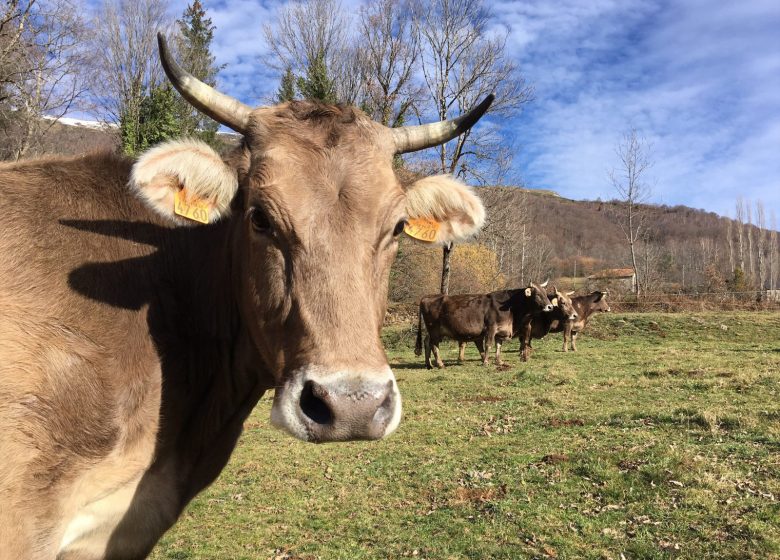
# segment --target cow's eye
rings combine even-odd
[[[396,237],[400,235],[404,230],[404,229],[407,224],[407,220],[403,219],[397,223],[393,231],[393,236]]]
[[[254,230],[261,233],[270,233],[272,226],[267,214],[259,207],[252,207],[250,210],[250,220]]]

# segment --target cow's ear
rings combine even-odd
[[[482,202],[472,189],[448,175],[442,175],[424,178],[413,183],[407,190],[406,208],[410,223],[405,231],[412,236],[432,242],[446,243],[468,239],[478,232],[485,220],[485,210]],[[416,227],[420,227],[421,235],[415,235]]]
[[[165,142],[143,153],[133,166],[129,182],[130,188],[137,192],[147,205],[160,214],[180,224],[208,223],[216,221],[230,212],[230,204],[238,189],[236,172],[226,165],[217,153],[208,145],[199,141],[189,139]]]

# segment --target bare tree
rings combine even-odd
[[[769,288],[773,290],[777,289],[778,285],[777,281],[778,273],[778,258],[780,255],[778,244],[777,227],[777,221],[775,212],[771,209],[770,214],[768,241],[769,249],[768,257],[769,261],[768,267],[769,271]]]
[[[434,0],[420,4],[415,8],[415,30],[421,46],[421,67],[430,108],[439,120],[445,120],[466,112],[489,93],[496,93],[496,100],[490,112],[507,117],[516,114],[532,96],[532,90],[526,83],[514,62],[506,56],[506,34],[487,34],[491,15],[487,3],[482,0]],[[437,148],[437,166],[440,173],[450,173],[460,177],[470,177],[483,184],[497,183],[506,172],[511,161],[511,149],[494,128],[485,124],[475,129],[470,129],[456,139]],[[441,291],[447,294],[449,281],[449,260],[452,246],[443,248],[443,257]]]
[[[7,0],[0,12],[0,106],[5,106],[9,104],[11,92],[10,87],[18,81],[20,75],[24,69],[20,62],[24,52],[24,45],[23,34],[34,8],[36,7],[36,1],[21,2],[17,0]]]
[[[609,173],[609,179],[623,203],[623,217],[619,224],[629,247],[631,264],[637,279],[635,286],[635,294],[640,295],[640,276],[637,264],[636,245],[644,232],[645,223],[645,216],[641,210],[641,204],[647,201],[651,193],[650,187],[646,180],[646,173],[652,165],[649,152],[651,148],[644,138],[640,137],[636,129],[632,129],[625,134],[615,150],[621,167],[614,169]]]
[[[91,85],[91,89],[98,99],[100,116],[109,122],[118,123],[124,120],[134,127],[140,123],[140,105],[144,94],[162,82],[162,69],[157,58],[156,35],[158,31],[170,31],[173,25],[173,18],[167,14],[165,0],[105,0],[94,22],[93,49],[94,81]]]
[[[406,0],[370,0],[360,11],[358,52],[365,86],[362,103],[364,107],[378,122],[391,127],[402,125],[413,107],[421,98],[422,87],[413,80],[419,53],[418,35],[413,32],[412,12]]]
[[[742,197],[738,197],[736,202],[735,215],[735,219],[737,223],[739,260],[739,267],[742,272],[745,272],[744,251],[744,232],[745,206]]]
[[[276,25],[264,24],[263,32],[272,54],[264,62],[279,72],[280,76],[289,69],[298,76],[304,75],[313,62],[320,59],[324,62],[329,78],[334,82],[336,97],[341,102],[354,102],[359,96],[358,91],[362,85],[360,68],[356,63],[356,51],[350,41],[350,18],[346,15],[338,0],[295,0],[280,9]]]
[[[746,219],[747,241],[748,267],[749,275],[750,282],[753,283],[755,280],[754,257],[753,242],[753,223],[752,208],[749,202],[745,205]]]
[[[763,203],[760,200],[755,202],[756,216],[756,224],[758,228],[756,244],[757,246],[757,284],[758,292],[757,297],[759,301],[763,300],[766,278],[766,269],[765,271],[767,244],[766,217]]]
[[[75,6],[67,0],[46,0],[37,3],[29,13],[30,17],[19,38],[21,43],[16,60],[18,72],[17,78],[6,87],[13,106],[13,125],[8,136],[3,143],[4,156],[16,160],[25,156],[29,150],[39,144],[58,118],[64,115],[85,91],[85,80],[82,72],[84,59],[81,46],[85,33],[85,27]]]

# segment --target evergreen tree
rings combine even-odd
[[[203,82],[213,87],[216,83],[217,74],[224,66],[216,66],[215,58],[211,53],[211,45],[215,28],[199,0],[194,0],[185,10],[181,19],[177,21],[179,28],[179,34],[176,40],[177,49],[181,65],[184,69]],[[199,138],[214,146],[219,144],[216,135],[219,125],[216,121],[202,115],[180,97],[176,95],[176,116],[180,121],[183,134]]]
[[[182,135],[181,121],[176,118],[176,101],[172,87],[166,84],[154,88],[142,98],[137,111],[137,118],[122,118],[120,122],[120,132],[123,151],[129,155],[136,155],[157,143]]]
[[[281,103],[294,100],[296,93],[296,79],[291,67],[288,66],[281,79],[280,85],[276,97],[277,103]]]
[[[336,97],[334,84],[329,76],[325,60],[324,53],[320,52],[310,63],[306,70],[306,76],[298,78],[297,83],[298,91],[304,99],[313,100],[319,100],[326,103],[336,103]]]

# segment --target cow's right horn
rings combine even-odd
[[[171,55],[168,48],[166,39],[162,33],[157,33],[161,63],[166,74],[177,91],[195,108],[206,115],[240,133],[245,135],[248,124],[248,120],[252,109],[235,99],[220,92],[199,80],[181,68]]]
[[[471,128],[483,115],[488,109],[496,96],[490,93],[482,102],[466,114],[454,119],[415,126],[408,126],[392,129],[395,146],[395,152],[398,154],[412,152],[439,145],[447,142]]]

